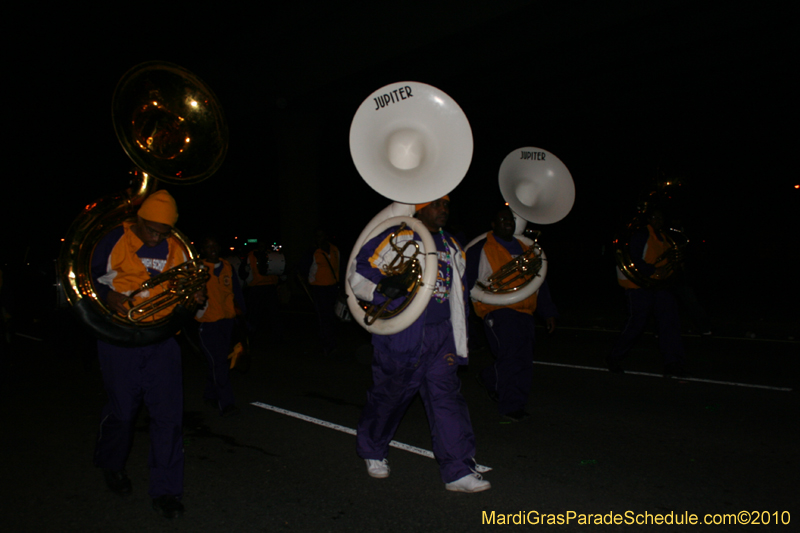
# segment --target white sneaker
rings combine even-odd
[[[386,478],[389,476],[390,470],[387,459],[379,460],[365,459],[366,464],[368,473],[371,477],[376,478]]]
[[[490,489],[491,485],[489,481],[483,480],[481,475],[477,473],[472,473],[452,482],[446,484],[446,489],[452,491],[470,493],[478,492]]]

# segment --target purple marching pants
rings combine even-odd
[[[222,319],[218,321],[201,323],[199,327],[200,344],[208,366],[208,370],[204,398],[216,402],[218,408],[221,412],[227,406],[234,405],[235,400],[229,378],[230,368],[228,357],[231,350],[231,338],[234,325],[234,319]]]
[[[624,359],[645,328],[650,313],[654,313],[659,337],[659,346],[665,365],[677,363],[682,365],[684,361],[684,349],[680,334],[680,322],[678,308],[675,298],[668,290],[632,289],[625,289],[628,301],[629,311],[629,318],[609,358],[611,362],[618,363]]]
[[[499,398],[498,409],[501,415],[524,410],[528,401],[531,388],[533,368],[533,356],[535,333],[535,320],[532,315],[505,308],[493,311],[484,317],[484,327],[490,348],[496,359],[495,363],[485,368],[481,373],[481,380],[488,389],[497,392]]]
[[[412,399],[419,392],[427,413],[432,439],[433,453],[440,467],[441,478],[446,484],[470,474],[475,466],[475,440],[466,402],[460,392],[461,382],[457,375],[458,364],[451,324],[448,320],[438,324],[425,326],[420,354],[410,357],[397,357],[390,353],[375,351],[373,362],[373,385],[367,393],[367,401],[358,424],[357,441],[357,453],[361,458],[382,460],[387,457],[389,444]]]
[[[118,471],[123,469],[132,446],[135,418],[142,400],[150,413],[150,452],[148,464],[150,469],[149,495],[154,498],[164,495],[182,496],[183,490],[184,458],[182,435],[183,398],[181,356],[180,349],[174,337],[160,343],[140,348],[123,348],[98,341],[99,362],[109,402],[103,409],[94,458],[95,466]]]

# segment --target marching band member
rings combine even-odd
[[[684,366],[684,349],[680,332],[680,320],[676,299],[668,289],[652,289],[642,288],[631,281],[617,268],[618,283],[624,288],[628,304],[629,318],[611,353],[606,359],[609,372],[624,373],[620,363],[627,355],[645,328],[649,315],[653,314],[656,320],[659,342],[659,347],[663,357],[665,375],[688,376]],[[631,237],[630,249],[636,270],[655,279],[667,275],[669,266],[666,260],[656,264],[655,262],[669,247],[662,231],[664,224],[664,215],[659,209],[649,211],[647,218],[648,225]]]
[[[449,196],[417,206],[416,216],[431,233],[436,244],[439,270],[434,292],[426,309],[416,321],[406,329],[394,335],[373,335],[373,385],[368,391],[366,404],[358,424],[357,439],[357,454],[366,461],[368,474],[375,478],[387,478],[390,472],[387,456],[390,442],[410,402],[419,392],[426,410],[432,436],[433,451],[447,490],[461,492],[477,492],[489,489],[491,485],[475,471],[475,440],[466,402],[460,392],[460,380],[457,375],[458,366],[467,362],[466,316],[469,308],[464,288],[465,256],[456,240],[442,229],[449,216]],[[403,274],[384,278],[380,268],[391,262],[396,253],[389,243],[389,235],[397,228],[390,228],[366,243],[357,256],[355,273],[349,279],[353,291],[360,299],[379,305],[389,299],[399,298],[389,305],[395,309],[411,284]],[[409,229],[397,234],[396,244],[419,238]]]
[[[306,261],[307,269],[307,280],[319,321],[320,337],[323,347],[324,356],[330,356],[336,348],[336,318],[334,310],[339,295],[340,255],[338,248],[329,241],[325,231],[320,229],[315,232],[315,248],[311,255],[310,260]]]
[[[477,301],[473,302],[475,312],[483,321],[487,339],[496,361],[477,375],[478,382],[485,388],[492,399],[498,402],[498,410],[503,417],[514,422],[522,420],[531,416],[524,410],[530,393],[535,337],[534,311],[546,320],[548,333],[553,333],[557,311],[550,297],[550,292],[546,280],[537,291],[522,301],[504,306],[491,305]],[[470,290],[478,280],[486,282],[489,276],[527,249],[526,245],[514,237],[515,225],[514,215],[509,207],[505,207],[497,212],[491,224],[492,230],[485,238],[474,245],[467,251],[467,277]]]
[[[208,370],[206,386],[204,393],[204,402],[217,408],[223,417],[238,412],[229,378],[230,365],[227,359],[231,349],[231,340],[236,316],[243,313],[245,306],[238,278],[229,262],[219,256],[221,249],[219,239],[214,236],[209,236],[204,239],[201,250],[205,264],[211,274],[206,285],[207,299],[205,306],[197,311],[196,319],[200,324],[199,328],[200,346],[208,364]]]
[[[107,486],[116,493],[127,494],[133,489],[124,467],[132,445],[135,418],[142,400],[147,407],[150,417],[150,479],[149,492],[155,510],[168,518],[180,517],[185,510],[181,502],[183,491],[184,458],[182,433],[183,395],[181,352],[175,338],[171,338],[148,346],[130,348],[117,346],[98,340],[98,355],[108,402],[103,410],[94,457],[94,464],[103,470]],[[127,315],[130,294],[148,279],[186,261],[187,257],[180,243],[170,232],[179,218],[176,203],[168,191],[160,190],[152,194],[142,203],[135,222],[126,222],[109,233],[98,244],[92,257],[92,273],[98,297],[114,311]],[[204,303],[202,291],[194,295],[196,303]]]
[[[269,253],[265,242],[261,239],[254,250],[248,253],[246,260],[240,267],[240,276],[249,280],[244,291],[249,317],[253,327],[258,331],[263,328],[269,334],[271,341],[277,343],[282,342],[283,338],[278,291],[278,286],[286,277],[263,272],[259,268],[259,257],[262,258],[261,269],[266,270],[266,259]]]

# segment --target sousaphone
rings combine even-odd
[[[206,179],[218,170],[226,155],[228,132],[223,113],[215,95],[205,83],[186,69],[170,63],[154,61],[138,65],[126,73],[117,84],[112,103],[112,117],[117,137],[126,153],[136,166],[130,188],[122,192],[102,198],[86,206],[68,230],[58,261],[60,281],[72,309],[97,338],[121,346],[143,346],[165,339],[177,332],[185,321],[193,316],[196,307],[191,296],[203,287],[208,275],[190,241],[176,228],[171,233],[184,249],[188,261],[148,281],[142,289],[159,294],[142,302],[125,316],[112,311],[96,294],[91,270],[93,249],[109,231],[135,216],[141,203],[157,188],[157,179],[172,184],[194,184]]]
[[[374,217],[358,237],[348,262],[346,290],[349,309],[357,323],[372,333],[382,335],[394,334],[407,328],[419,317],[426,307],[434,289],[438,271],[436,247],[429,230],[414,216],[416,204],[436,200],[450,193],[465,176],[471,162],[473,147],[472,131],[465,114],[452,98],[437,88],[418,82],[399,82],[382,87],[365,99],[354,116],[350,131],[350,149],[354,165],[365,182],[380,194],[394,201]],[[357,255],[365,243],[387,229],[404,223],[419,236],[422,242],[399,253],[415,264],[398,266],[401,271],[411,267],[416,273],[415,291],[408,296],[401,312],[377,316],[366,312],[370,305],[360,303],[357,297],[359,286],[355,290],[350,281],[355,271]]]
[[[502,267],[487,280],[479,281],[469,294],[473,300],[492,305],[510,305],[526,299],[539,289],[547,274],[547,258],[538,243],[524,234],[527,223],[550,224],[560,221],[569,213],[574,203],[575,193],[574,182],[566,165],[549,151],[535,147],[523,147],[509,153],[501,164],[498,175],[501,192],[515,217],[516,224],[514,236],[527,246],[529,250]],[[468,248],[486,237],[485,233],[470,242]]]
[[[627,279],[640,287],[655,290],[667,288],[680,278],[683,272],[685,256],[689,240],[680,229],[668,227],[662,228],[661,232],[667,245],[666,251],[653,261],[653,265],[664,266],[665,273],[660,276],[643,274],[636,267],[636,262],[631,254],[630,244],[635,234],[640,231],[647,232],[648,218],[652,212],[669,203],[683,184],[682,179],[659,172],[656,178],[653,189],[637,202],[635,217],[615,237],[613,244],[618,279]]]

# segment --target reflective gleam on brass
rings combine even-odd
[[[669,248],[655,260],[653,264],[666,266],[666,274],[661,277],[652,277],[644,275],[636,269],[630,253],[630,241],[634,232],[642,226],[638,219],[630,223],[617,238],[614,242],[615,246],[614,252],[617,265],[625,277],[640,287],[650,289],[659,289],[664,288],[674,282],[676,275],[682,271],[686,247],[689,242],[684,233],[674,228],[670,228],[662,232]]]
[[[132,307],[127,314],[127,319],[133,323],[139,323],[149,318],[162,310],[169,309],[180,303],[186,304],[191,301],[193,295],[204,288],[210,276],[207,267],[203,264],[202,259],[193,259],[183,263],[144,282],[138,290],[130,295],[131,299],[141,292],[151,289],[160,285],[164,285],[164,291]]]
[[[658,209],[658,205],[668,203],[683,183],[681,178],[669,177],[662,173],[656,179],[651,191],[639,200],[637,207],[637,216],[617,236],[614,241],[614,251],[616,264],[625,277],[640,287],[650,289],[659,289],[664,288],[674,282],[677,276],[683,269],[686,248],[689,240],[682,231],[672,228],[668,228],[662,231],[669,248],[652,264],[658,266],[666,266],[666,274],[660,277],[650,277],[638,272],[630,255],[630,240],[636,231],[647,228],[647,218],[650,212]]]
[[[421,264],[417,257],[422,254],[419,248],[419,243],[413,240],[406,241],[402,248],[397,247],[395,239],[398,233],[406,229],[406,224],[402,223],[397,230],[389,236],[389,243],[395,253],[395,255],[390,264],[381,269],[385,277],[403,274],[407,276],[411,283],[405,300],[395,309],[387,311],[387,307],[392,300],[388,299],[380,306],[374,305],[364,306],[366,312],[364,318],[365,325],[370,326],[378,319],[389,319],[403,312],[413,300],[422,281],[422,269]],[[415,249],[410,256],[406,256],[405,251],[410,248]]]
[[[488,285],[481,282],[476,283],[482,290],[496,294],[505,294],[521,290],[537,277],[542,266],[542,251],[538,243],[534,241],[533,245],[516,257],[502,266],[487,279]]]
[[[147,281],[140,290],[161,285],[165,291],[140,303],[125,316],[114,312],[96,295],[91,271],[92,255],[97,244],[113,229],[127,220],[134,221],[140,205],[157,187],[156,178],[175,184],[196,183],[212,175],[221,165],[227,149],[227,129],[221,109],[212,91],[195,75],[176,65],[162,62],[148,62],[135,67],[125,74],[117,85],[112,106],[112,118],[117,136],[125,151],[137,167],[129,188],[88,205],[72,224],[65,237],[58,261],[59,277],[68,301],[83,322],[102,340],[121,345],[143,345],[162,340],[176,333],[185,317],[193,315],[197,307],[193,295],[204,287],[209,275],[187,237],[174,227],[171,234],[185,251],[188,261]],[[155,320],[153,315],[166,309],[171,314]]]
[[[121,78],[115,90],[112,113],[115,119],[115,130],[122,147],[138,168],[147,169],[157,178],[172,183],[196,183],[212,175],[220,166],[225,158],[228,142],[228,132],[223,113],[216,97],[209,87],[192,73],[176,65],[163,62],[147,62],[134,67]]]

